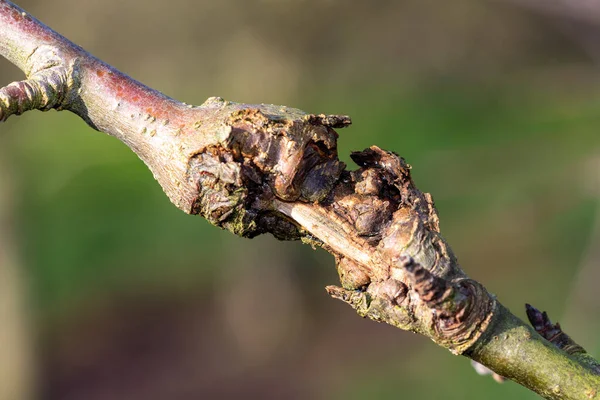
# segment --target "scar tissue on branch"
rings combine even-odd
[[[0,53],[24,72],[28,79],[0,88],[0,120],[31,110],[59,109],[74,112],[93,128],[120,139],[145,162],[172,202],[186,213],[202,215],[212,223],[245,238],[268,232],[283,240],[298,239],[322,247],[334,255],[342,287],[328,286],[327,293],[351,305],[362,316],[425,335],[454,353],[464,355],[550,399],[599,398],[600,374],[588,361],[564,352],[507,310],[483,286],[465,275],[446,241],[440,236],[439,219],[431,196],[418,190],[411,179],[410,166],[398,155],[373,146],[350,156],[359,168],[350,170],[338,159],[336,130],[351,125],[348,116],[312,115],[286,106],[239,104],[212,97],[200,106],[188,106],[141,84],[87,53],[7,0],[0,0]]]

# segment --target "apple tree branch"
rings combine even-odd
[[[431,195],[419,191],[410,176],[410,166],[398,155],[374,146],[351,155],[358,168],[351,170],[337,158],[337,130],[351,125],[348,116],[312,115],[287,106],[240,104],[213,97],[200,106],[188,106],[141,84],[86,52],[7,0],[0,0],[0,54],[25,72],[26,80],[9,84],[0,90],[0,120],[31,110],[68,110],[80,116],[90,127],[120,139],[144,161],[171,201],[185,213],[201,215],[213,224],[246,238],[269,232],[281,240],[300,240],[333,253],[342,286],[328,286],[328,294],[349,304],[359,315],[428,337],[454,354],[464,355],[494,371],[498,375],[520,384],[549,399],[600,399],[600,376],[596,364],[560,347],[512,314],[480,283],[466,277],[449,246],[440,233],[439,218]]]

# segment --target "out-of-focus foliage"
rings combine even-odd
[[[583,29],[559,16],[544,16],[510,2],[465,0],[449,3],[434,1],[191,1],[147,2],[136,0],[75,1],[22,1],[18,4],[87,50],[137,79],[180,100],[197,104],[215,94],[234,101],[284,104],[317,113],[351,114],[355,125],[340,132],[340,157],[350,164],[348,152],[375,144],[399,153],[411,163],[417,185],[433,194],[440,213],[442,229],[468,275],[481,281],[518,315],[526,301],[550,312],[572,336],[598,355],[599,302],[592,293],[579,294],[591,277],[600,280],[593,249],[600,243],[593,234],[600,192],[600,96],[600,73],[593,48],[586,45],[585,35],[600,27]],[[419,337],[357,318],[347,306],[328,299],[322,287],[336,281],[333,260],[323,252],[266,237],[248,241],[226,234],[197,217],[187,216],[171,205],[141,161],[122,144],[92,130],[72,114],[51,112],[26,114],[2,124],[0,137],[17,185],[15,219],[22,264],[26,272],[43,399],[99,399],[298,398],[356,399],[437,398],[535,399],[534,395],[510,382],[502,385],[475,374],[466,359],[454,356]],[[0,65],[3,84],[21,76],[5,61]]]

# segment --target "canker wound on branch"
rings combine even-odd
[[[349,118],[344,116],[305,115],[291,118],[278,114],[272,106],[256,106],[233,111],[227,121],[229,135],[198,154],[190,161],[189,178],[195,182],[198,192],[192,211],[202,215],[215,224],[240,235],[249,237],[268,232],[283,240],[301,239],[324,248],[334,255],[342,287],[327,287],[329,294],[350,304],[360,315],[405,329],[422,333],[456,353],[461,353],[474,343],[486,326],[493,313],[495,301],[477,282],[466,279],[449,247],[439,234],[439,220],[431,196],[418,190],[411,179],[410,166],[398,155],[374,146],[351,155],[358,168],[350,171],[338,158],[335,129],[351,124]],[[310,222],[303,225],[303,215]]]
[[[92,127],[120,139],[146,163],[172,202],[184,212],[203,215],[211,222],[246,238],[269,232],[283,240],[299,239],[324,248],[334,254],[343,287],[328,286],[327,292],[351,305],[360,315],[423,334],[457,354],[462,353],[549,398],[597,398],[598,374],[597,363],[584,352],[565,353],[548,343],[498,303],[480,284],[467,278],[440,233],[438,217],[431,196],[416,189],[410,177],[410,166],[396,154],[373,147],[351,155],[360,168],[351,171],[337,158],[336,129],[351,124],[347,116],[308,115],[300,110],[282,106],[238,104],[213,97],[197,108],[183,104],[141,84],[87,53],[7,0],[0,0],[0,54],[20,68],[29,79],[0,89],[0,120],[33,109],[46,110],[53,108],[75,112]],[[554,331],[556,327],[542,319],[540,326],[553,326],[546,333]]]

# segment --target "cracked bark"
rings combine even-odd
[[[322,247],[334,255],[342,287],[328,286],[328,294],[351,305],[359,315],[424,335],[455,354],[465,355],[504,377],[513,380],[549,399],[600,399],[600,374],[587,363],[558,347],[508,311],[482,285],[466,276],[440,232],[438,216],[431,196],[418,190],[410,177],[410,167],[400,156],[374,146],[351,156],[359,168],[351,171],[337,158],[337,129],[350,125],[350,118],[343,116],[311,115],[287,106],[239,104],[212,97],[200,106],[185,105],[141,84],[85,52],[7,0],[0,0],[0,53],[24,71],[28,79],[0,89],[0,119],[32,109],[73,111],[92,127],[122,140],[145,162],[172,202],[185,213],[201,215],[213,224],[246,238],[269,232],[281,240],[296,240]]]

